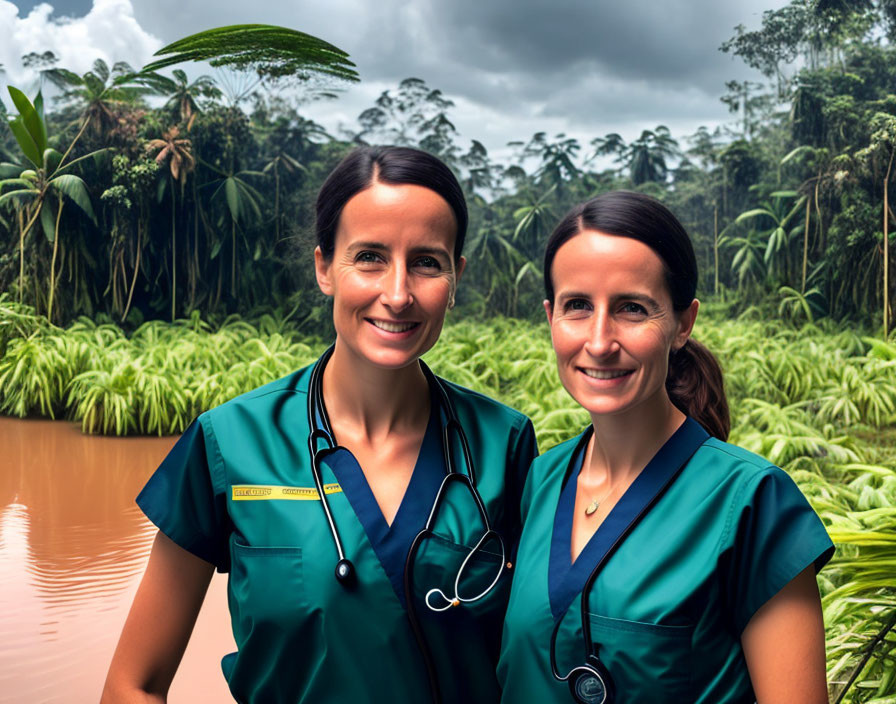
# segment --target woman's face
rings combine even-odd
[[[555,298],[553,305],[545,301],[561,382],[578,403],[595,416],[643,412],[669,402],[665,387],[670,350],[680,348],[689,336],[699,305],[696,300],[683,312],[674,312],[661,258],[645,244],[635,239],[585,230],[564,243],[558,250],[551,267]]]
[[[464,258],[455,268],[453,255],[457,225],[451,208],[443,198],[433,191],[417,185],[392,185],[375,182],[372,186],[356,194],[344,205],[336,232],[333,258],[327,262],[319,247],[315,251],[316,275],[321,290],[334,298],[334,323],[339,341],[360,362],[366,361],[380,367],[401,368],[415,361],[433,346],[440,333],[447,308],[465,264]]]

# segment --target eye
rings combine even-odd
[[[355,260],[358,263],[377,263],[383,260],[382,259],[381,255],[376,252],[369,250],[363,250],[356,255]]]
[[[629,301],[623,303],[620,307],[620,311],[625,314],[642,315],[646,315],[648,310],[642,305],[633,301]]]
[[[432,270],[441,270],[441,265],[437,259],[431,256],[423,256],[414,261],[414,266]]]
[[[564,302],[563,309],[565,312],[584,311],[590,310],[590,305],[587,300],[579,298],[573,298]]]

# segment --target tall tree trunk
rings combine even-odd
[[[714,203],[714,240],[713,244],[714,256],[714,293],[717,297],[719,293],[719,268],[718,245],[718,207],[717,203]]]
[[[888,183],[896,150],[894,149],[891,154],[883,185],[883,199],[884,203],[883,222],[883,334],[885,339],[888,335],[889,325],[889,298],[888,275],[888,253],[889,249],[888,236],[889,211],[888,196]]]
[[[137,227],[138,228],[137,251],[134,271],[129,289],[129,293],[123,314],[121,319],[122,323],[126,320],[131,304],[137,278],[140,266],[142,251],[142,235],[143,225],[139,221]]]
[[[19,283],[19,302],[21,303],[23,299],[24,283],[24,246],[25,238],[38,217],[42,203],[42,199],[40,197],[35,204],[35,209],[26,226],[20,229],[20,244],[19,248],[20,252]]]
[[[59,241],[59,228],[64,201],[60,194],[59,205],[55,225],[55,229],[53,247],[53,251],[51,260],[50,283],[50,288],[47,315],[48,321],[52,323],[52,317],[55,289],[56,281],[55,268],[55,264],[57,256]]]
[[[280,236],[280,225],[279,202],[279,171],[276,164],[274,169],[275,177],[275,233],[276,237],[275,242],[279,244]]]
[[[174,323],[176,308],[176,192],[173,177],[170,177],[170,183],[172,202],[172,213],[171,217],[172,237],[171,266],[172,283],[171,302],[171,319]]]
[[[810,208],[811,202],[807,194],[806,201],[806,209],[804,233],[802,270],[802,276],[801,293],[805,294],[806,287],[807,269],[808,247],[810,216]]]
[[[822,219],[822,215],[819,202],[819,190],[822,173],[819,171],[816,181],[814,194],[816,217],[816,252],[821,254],[823,256],[825,249],[824,233]]]
[[[232,260],[231,283],[231,297],[235,299],[236,275],[237,268],[236,259],[236,245],[235,220],[232,220]]]

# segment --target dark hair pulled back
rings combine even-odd
[[[447,202],[453,212],[457,226],[454,253],[455,263],[460,259],[465,238],[468,221],[467,209],[462,189],[451,169],[436,157],[424,151],[406,147],[383,146],[377,147],[364,146],[354,149],[332,171],[319,191],[316,202],[316,233],[318,242],[325,259],[331,259],[334,252],[335,237],[340,217],[345,204],[356,194],[370,187],[375,182],[396,185],[406,184],[422,186],[435,192]]]
[[[551,267],[557,252],[563,244],[584,230],[594,230],[605,234],[635,239],[650,247],[661,259],[674,310],[683,312],[695,298],[698,273],[695,254],[689,236],[677,218],[658,200],[641,193],[626,191],[614,191],[599,195],[572,208],[555,228],[547,243],[544,260],[544,275],[546,298],[553,305],[554,295]],[[730,430],[730,419],[721,367],[709,349],[691,337],[682,348],[671,353],[665,387],[672,403],[684,413],[701,423],[711,435],[726,441]]]

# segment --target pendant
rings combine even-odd
[[[592,500],[592,502],[586,507],[585,511],[585,515],[588,516],[594,514],[599,507],[600,503],[598,500]]]

